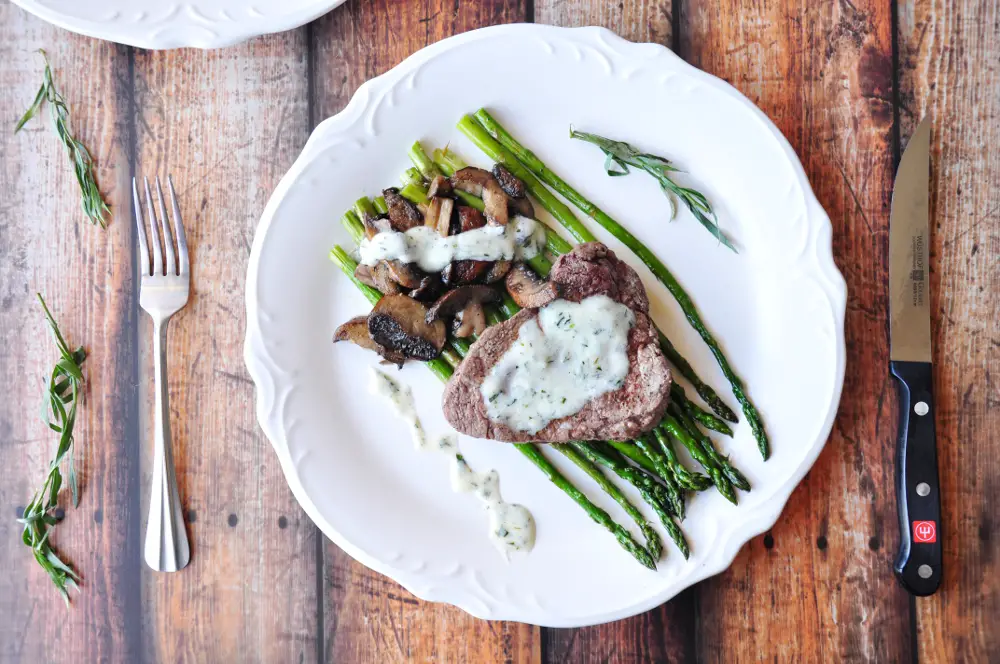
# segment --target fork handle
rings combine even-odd
[[[154,320],[155,413],[154,432],[154,458],[152,484],[144,551],[145,561],[150,568],[162,572],[175,572],[185,567],[190,559],[190,548],[182,513],[171,448],[166,359],[166,334],[167,322]]]

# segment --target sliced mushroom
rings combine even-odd
[[[458,286],[475,283],[482,280],[491,268],[492,263],[488,261],[462,260],[452,262],[442,272],[441,276],[446,284]],[[452,234],[477,229],[486,225],[486,219],[480,211],[470,206],[459,206],[457,214],[452,223]]]
[[[391,232],[393,229],[389,220],[385,215],[380,215],[375,217],[365,216],[362,221],[365,231],[366,237],[370,239],[380,232]]]
[[[386,262],[389,273],[394,281],[406,288],[410,289],[419,287],[424,274],[420,269],[411,264],[405,263],[399,260],[388,260]]]
[[[429,274],[422,279],[419,286],[411,291],[408,295],[412,298],[424,302],[429,302],[437,299],[444,287],[444,285],[437,274]]]
[[[505,284],[508,292],[517,304],[523,308],[538,308],[547,304],[560,296],[560,287],[555,283],[538,277],[532,270],[522,263],[518,263],[507,275]]]
[[[393,230],[404,232],[412,228],[423,224],[423,219],[419,210],[415,205],[400,195],[399,190],[395,188],[389,188],[382,191],[388,210],[389,219]]]
[[[487,222],[492,225],[506,225],[509,219],[508,202],[508,197],[495,177],[487,171],[474,167],[466,167],[456,172],[451,179],[452,187],[483,198]]]
[[[482,227],[486,225],[486,219],[480,211],[470,206],[458,206],[458,217],[459,227],[458,232],[464,232]]]
[[[371,273],[375,288],[385,295],[396,294],[400,292],[400,288],[398,282],[394,280],[388,266],[387,262],[383,260],[376,263],[371,269]]]
[[[354,271],[354,277],[362,283],[372,288],[377,288],[371,268],[368,266],[360,263]]]
[[[479,304],[499,302],[501,297],[496,289],[480,285],[469,285],[453,289],[441,296],[427,312],[425,320],[429,323],[435,320],[445,319],[453,317],[473,303]]]
[[[505,278],[511,269],[512,265],[512,261],[508,260],[500,260],[493,263],[491,267],[484,277],[484,282],[488,284],[497,282]]]
[[[369,334],[367,316],[359,316],[349,320],[337,328],[334,335],[334,343],[346,340],[366,349],[375,351],[387,361],[401,367],[406,358],[403,354],[385,347],[374,341]]]
[[[454,209],[454,200],[442,197],[433,197],[430,200],[425,218],[425,225],[429,227],[435,228],[442,237],[446,237],[451,233],[452,217]]]
[[[446,339],[446,330],[443,321],[436,320],[429,324],[425,320],[427,309],[423,304],[407,296],[398,294],[384,296],[376,305],[367,318],[368,333],[376,343],[411,358],[427,361],[438,357]]]
[[[481,304],[474,302],[470,302],[460,314],[460,321],[456,318],[458,324],[453,333],[456,337],[463,338],[473,335],[479,336],[486,328],[486,319],[485,312]]]
[[[493,166],[492,173],[506,194],[512,198],[517,199],[525,198],[526,194],[526,189],[524,183],[510,172],[504,165],[498,162]]]
[[[452,186],[450,181],[445,177],[441,175],[437,175],[432,180],[428,190],[428,197],[433,198],[439,196],[449,196],[452,192]]]
[[[441,273],[441,277],[445,284],[452,286],[460,286],[478,283],[482,281],[491,268],[491,263],[487,261],[465,260],[451,262]]]
[[[529,199],[526,196],[525,198],[515,199],[510,199],[509,209],[513,214],[533,219],[536,219],[533,205]]]

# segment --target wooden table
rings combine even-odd
[[[5,384],[0,419],[0,661],[393,662],[407,660],[448,662],[721,661],[981,661],[1000,658],[1000,480],[1000,147],[1000,3],[996,0],[863,0],[764,2],[757,0],[351,0],[311,25],[222,50],[147,52],[86,39],[51,27],[6,3],[0,6],[0,158],[0,372]],[[698,585],[656,610],[615,624],[572,630],[478,621],[453,608],[418,601],[394,583],[362,567],[322,537],[295,502],[254,415],[254,390],[242,362],[244,273],[257,220],[270,193],[319,121],[340,110],[358,86],[427,44],[479,26],[518,21],[606,26],[629,39],[667,44],[692,64],[734,83],[774,120],[795,147],[834,226],[834,250],[850,290],[847,319],[848,369],[839,418],[826,449],[772,531],[748,543],[727,572]],[[897,416],[894,386],[887,373],[887,231],[891,183],[901,147],[924,114],[933,117],[932,280],[939,441],[946,550],[945,587],[933,598],[913,600],[894,581],[890,568],[897,536],[892,471]],[[178,178],[197,280],[192,301],[172,326],[170,384],[175,450],[195,554],[189,569],[175,576],[150,573],[141,561],[140,542],[148,490],[152,396],[149,319],[138,310],[129,186],[132,175],[170,172]],[[41,479],[53,439],[36,417],[41,384],[55,357],[34,292],[43,292],[71,341],[89,347],[89,388],[78,425],[77,465],[83,476],[82,501],[56,530],[55,544],[83,575],[84,585],[68,611],[22,544],[15,515]],[[105,232],[83,221],[76,182],[46,120],[13,137],[10,129],[41,81],[38,47],[47,49],[79,135],[96,155],[100,182],[117,215]]]

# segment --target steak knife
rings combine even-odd
[[[928,268],[929,229],[930,144],[931,122],[926,117],[916,129],[900,161],[892,194],[889,233],[889,267],[890,371],[898,381],[900,416],[895,474],[900,536],[900,547],[894,566],[896,576],[909,592],[918,596],[930,595],[939,588],[942,577],[942,554],[939,482],[936,449]]]

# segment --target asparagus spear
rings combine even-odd
[[[659,445],[662,452],[667,459],[677,485],[687,490],[696,491],[703,491],[713,485],[712,479],[699,473],[690,471],[681,463],[668,437],[657,427],[653,432],[653,437]]]
[[[633,442],[611,440],[607,441],[608,445],[633,462],[638,466],[647,472],[661,479],[663,479],[656,467],[647,455]]]
[[[665,497],[658,493],[657,488],[663,489],[661,485],[653,480],[640,474],[636,468],[616,459],[613,455],[608,454],[597,445],[590,445],[583,443],[571,443],[583,456],[593,463],[606,467],[624,480],[635,486],[643,498],[653,509],[671,538],[686,560],[689,556],[690,550],[682,531],[673,519],[669,504]]]
[[[532,180],[524,182],[540,203],[545,204],[535,191],[539,178],[586,213],[634,252],[669,290],[684,312],[687,319],[709,347],[730,384],[752,429],[762,457],[766,460],[770,453],[768,439],[758,412],[744,392],[742,381],[734,372],[721,348],[702,320],[688,294],[664,264],[642,243],[624,227],[590,202],[548,168],[532,153],[522,146],[492,118],[485,109],[480,109],[475,115],[478,124],[467,116],[460,121],[459,128],[483,149],[497,153],[490,156],[501,161],[518,176],[509,162],[516,161],[521,166],[518,170],[532,174]],[[555,217],[580,241],[590,241],[595,237],[570,213],[571,220],[561,213]],[[491,141],[482,141],[484,133]]]
[[[666,336],[660,331],[660,344],[665,356],[681,375],[687,379],[694,387],[699,396],[709,405],[716,414],[723,419],[734,423],[738,421],[737,417],[729,407],[709,385],[702,381],[688,361],[680,354]]]
[[[671,386],[671,397],[673,403],[677,403],[686,414],[693,420],[701,424],[708,429],[722,433],[728,436],[733,436],[732,430],[725,421],[706,411],[688,399],[685,390],[678,383],[673,382]]]
[[[659,535],[655,529],[645,518],[638,508],[633,505],[620,489],[605,476],[596,465],[591,462],[572,446],[561,444],[553,446],[555,450],[563,454],[579,467],[590,477],[607,493],[611,496],[636,523],[646,540],[646,548],[654,559],[659,559],[662,553],[662,545]]]
[[[535,445],[519,442],[515,447],[545,473],[549,480],[569,496],[588,513],[593,520],[603,526],[614,535],[620,544],[642,564],[649,569],[655,569],[655,561],[648,551],[634,539],[626,529],[614,521],[608,514],[593,503],[568,480],[546,459]],[[341,247],[337,246],[330,253],[330,257],[372,304],[376,304],[381,297],[381,293],[363,284],[354,277],[354,271],[358,265]],[[439,358],[425,363],[435,375],[445,382],[450,378],[457,363],[452,365],[445,359]],[[448,355],[442,352],[443,357]]]
[[[455,172],[467,166],[467,164],[457,155],[446,147],[444,150],[438,149],[433,150],[432,155],[433,162],[437,165],[440,170],[450,177]]]
[[[627,530],[616,522],[603,510],[592,502],[556,469],[544,456],[537,446],[526,443],[514,443],[515,447],[538,467],[547,476],[549,480],[580,505],[595,522],[603,526],[615,536],[621,546],[628,551],[642,564],[651,570],[655,569],[655,561],[648,551],[639,544],[635,540]]]
[[[425,181],[419,170],[415,167],[411,167],[404,171],[400,178],[401,182],[404,186],[409,185],[416,185],[422,187],[424,186]]]
[[[675,515],[682,520],[685,516],[685,510],[684,501],[671,469],[667,463],[665,457],[649,444],[648,440],[644,435],[635,439],[635,443],[646,455],[657,469],[657,476],[663,480],[671,506]]]
[[[721,455],[715,447],[711,439],[698,428],[693,420],[680,408],[671,404],[672,413],[683,427],[698,441],[705,452],[721,469],[725,475],[735,487],[745,491],[751,491],[751,486],[746,478],[730,461],[727,457]]]
[[[376,217],[378,213],[371,200],[367,197],[361,197],[354,204],[353,210],[360,220],[369,219]]]
[[[698,442],[672,415],[667,414],[659,426],[663,432],[667,433],[686,447],[691,455],[706,471],[720,493],[733,504],[738,504],[738,500],[732,484],[722,471],[721,467],[711,459]]]
[[[408,155],[416,168],[417,168],[425,180],[430,180],[437,175],[443,174],[440,170],[428,156],[418,141],[413,143],[408,152]]]

